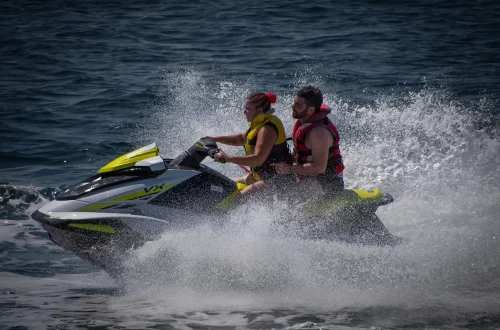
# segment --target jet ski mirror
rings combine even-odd
[[[196,169],[200,168],[200,163],[208,156],[213,157],[213,155],[219,150],[216,142],[211,138],[201,138],[186,151],[185,151],[178,156],[169,163],[170,166],[183,166],[190,167]]]

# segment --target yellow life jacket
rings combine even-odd
[[[284,162],[292,162],[286,141],[286,136],[284,126],[280,119],[272,114],[275,111],[272,109],[266,113],[258,114],[249,124],[249,128],[246,133],[244,141],[244,147],[247,155],[252,155],[254,152],[258,133],[263,126],[267,125],[272,127],[277,131],[278,136],[269,155],[262,165],[253,167],[251,167],[253,177],[257,181],[271,178],[277,174],[274,167],[270,166],[271,163]]]

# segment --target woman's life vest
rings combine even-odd
[[[329,156],[327,166],[325,173],[317,176],[324,186],[328,185],[328,181],[335,180],[342,177],[342,173],[344,169],[339,147],[340,136],[336,128],[327,116],[332,111],[327,105],[323,104],[319,112],[314,114],[303,124],[299,119],[295,123],[293,131],[293,140],[295,160],[298,164],[305,164],[311,162],[312,153],[310,149],[306,147],[305,142],[308,133],[315,127],[322,126],[328,128],[333,138],[333,143],[329,150]]]
[[[277,139],[269,155],[262,165],[251,167],[253,177],[256,181],[269,179],[277,175],[274,167],[269,164],[273,163],[286,162],[290,164],[292,163],[292,158],[290,154],[286,140],[285,130],[283,124],[279,118],[273,115],[275,109],[271,109],[265,113],[259,114],[249,123],[249,128],[246,133],[244,141],[244,147],[247,155],[251,155],[254,154],[258,133],[262,127],[269,126],[273,128],[277,131],[278,135]]]

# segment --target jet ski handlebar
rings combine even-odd
[[[218,146],[214,139],[206,137],[200,139],[195,143],[186,151],[185,151],[178,156],[169,163],[170,166],[184,166],[193,168],[198,169],[202,161],[209,155],[212,159],[216,153],[221,151]]]
[[[207,147],[211,147],[210,148],[207,153],[213,160],[216,153],[222,153],[223,156],[227,154],[219,148],[218,148],[217,144],[214,139],[208,138],[203,138],[198,142],[204,143]],[[252,172],[246,167],[242,165],[238,164],[239,167],[244,170],[247,174],[251,174]],[[223,157],[219,157],[218,162],[224,164],[228,161]]]
[[[208,155],[213,159],[215,159],[215,154],[220,153],[225,154],[221,149],[217,148],[218,149],[212,149],[208,151]],[[224,158],[220,158],[216,161],[223,164],[226,163],[226,159]]]
[[[202,138],[194,145],[196,146],[197,144],[202,145],[207,149],[207,155],[213,159],[215,159],[215,154],[220,153],[225,154],[218,146],[215,140],[211,138],[207,137],[203,138]],[[223,164],[227,162],[225,158],[219,158],[218,161],[219,162]]]

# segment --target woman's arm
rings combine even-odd
[[[257,137],[256,145],[254,151],[253,155],[241,156],[232,156],[226,155],[222,158],[225,158],[227,162],[248,166],[257,166],[262,165],[269,155],[278,137],[277,131],[272,127],[266,125],[259,130]]]
[[[207,136],[207,138],[211,138],[215,140],[216,142],[228,145],[235,146],[243,146],[244,142],[244,138],[243,134],[239,133],[241,134],[237,134],[225,136],[218,136],[214,137],[210,136]]]

